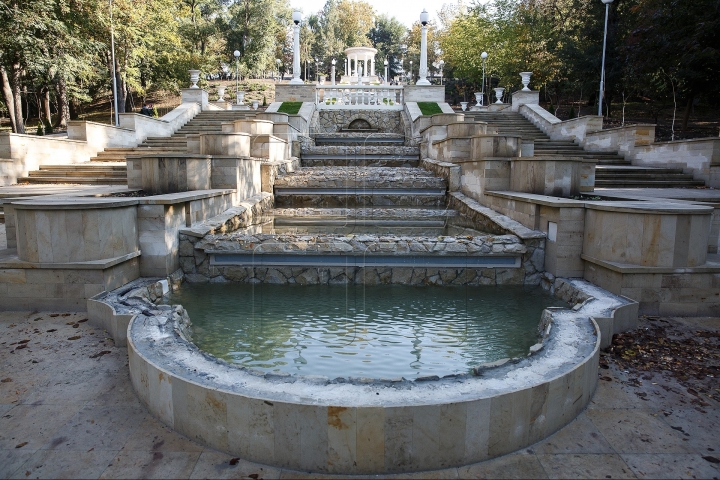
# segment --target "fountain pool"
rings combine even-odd
[[[180,304],[188,311],[192,324],[192,341],[202,350],[231,363],[267,372],[281,372],[304,375],[321,375],[330,377],[414,378],[431,375],[469,374],[475,366],[504,358],[525,356],[531,346],[538,342],[538,322],[544,308],[566,304],[536,287],[508,286],[486,287],[423,287],[395,285],[371,286],[314,285],[300,286],[233,284],[185,284],[167,300],[172,304]]]

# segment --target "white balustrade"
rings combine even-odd
[[[377,85],[337,85],[333,86],[321,85],[316,85],[316,104],[318,109],[373,109],[402,110],[404,102],[403,95],[403,86]]]

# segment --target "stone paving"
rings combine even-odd
[[[148,414],[133,392],[129,381],[126,349],[114,346],[103,331],[87,325],[84,314],[65,314],[0,312],[0,478],[337,478],[250,463],[200,445],[168,429]],[[601,371],[598,389],[589,407],[574,422],[547,439],[514,454],[468,466],[437,471],[390,476],[386,478],[719,478],[720,426],[720,404],[710,399],[710,405],[699,406],[685,388],[671,380],[619,371],[613,366]],[[705,319],[704,324],[685,319],[698,328],[720,329],[720,319]],[[381,478],[356,476],[348,478]]]

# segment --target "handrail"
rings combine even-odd
[[[401,110],[404,103],[404,87],[392,85],[316,85],[316,104],[318,109],[332,109],[363,108],[397,110]]]

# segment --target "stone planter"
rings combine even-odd
[[[244,104],[244,100],[245,92],[239,91],[237,93],[236,99],[236,103],[237,105],[241,105]]]
[[[479,106],[483,105],[483,93],[481,92],[475,92],[474,94],[476,99],[477,105],[478,106]]]
[[[495,92],[497,100],[495,103],[497,104],[501,104],[503,103],[502,99],[504,90],[506,90],[502,87],[498,87],[493,89]]]
[[[461,107],[462,111],[466,111],[469,102],[460,102]]]
[[[199,80],[200,71],[198,70],[189,70],[191,84],[192,84],[190,88],[198,88],[197,83]]]
[[[319,78],[319,83],[320,85],[324,85],[326,81],[326,76],[324,75],[320,75]]]
[[[520,74],[522,83],[524,88],[523,87],[522,91],[531,91],[529,87],[530,79],[532,72],[521,72]]]
[[[226,87],[222,86],[224,87],[218,87],[217,91],[218,95],[218,101],[224,101],[224,97],[226,89]]]
[[[252,108],[253,110],[257,110],[259,105],[259,102],[257,101],[253,101],[252,104]]]

